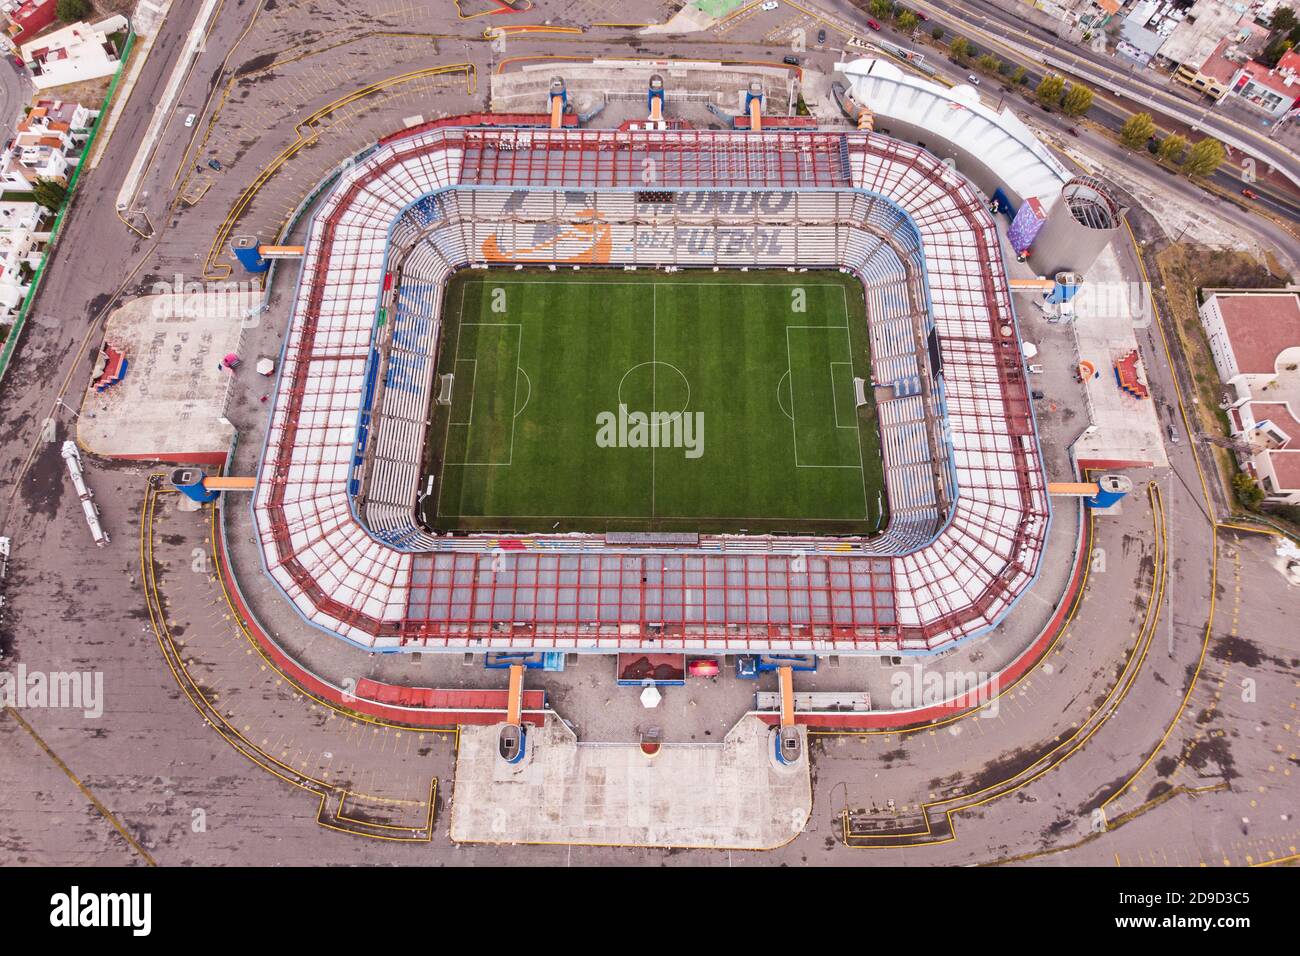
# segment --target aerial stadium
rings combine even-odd
[[[971,185],[925,150],[867,132],[474,128],[441,121],[391,137],[341,179],[313,219],[254,504],[267,570],[309,622],[372,649],[680,649],[834,651],[934,650],[993,626],[1034,578],[1050,513],[997,229]],[[588,428],[587,456],[570,457],[566,422],[539,436],[546,410],[585,395],[589,408],[627,405],[607,383],[646,362],[664,373],[662,411],[696,410],[719,421],[716,441],[755,444],[730,480],[691,497],[686,455],[641,455],[615,475],[599,467],[594,418],[576,408],[568,418]],[[815,295],[802,319],[754,336],[745,323],[773,324],[774,303],[804,285]],[[616,352],[600,362],[571,354],[598,315],[617,332]],[[521,304],[491,325],[485,291],[497,281],[514,283]],[[725,410],[754,398],[784,415],[734,414],[728,436]],[[759,290],[749,319],[736,318],[737,289]],[[643,309],[649,290],[655,327],[646,350]],[[580,479],[568,501],[544,484]],[[818,512],[842,526],[818,532]],[[734,494],[752,478],[761,486],[747,497]],[[805,504],[804,514],[781,511],[792,499]],[[741,355],[734,366],[704,350]],[[691,374],[669,372],[690,358]]]

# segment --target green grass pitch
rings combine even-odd
[[[426,464],[435,484],[422,503],[422,518],[437,531],[667,531],[874,534],[887,520],[875,406],[856,407],[853,378],[870,379],[865,306],[858,282],[837,272],[629,272],[586,269],[579,271],[462,272],[448,285],[437,371],[455,374],[450,405],[434,404]]]

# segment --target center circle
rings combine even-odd
[[[635,365],[625,372],[619,384],[617,397],[619,405],[625,405],[629,412],[666,413],[672,418],[677,418],[685,412],[690,405],[691,389],[686,376],[676,366],[666,362],[652,361]]]

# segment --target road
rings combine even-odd
[[[1270,176],[1266,169],[1258,180],[1249,184],[1258,197],[1254,200],[1240,199],[1243,209],[1253,204],[1274,215],[1300,225],[1300,194],[1280,172]],[[1019,50],[993,45],[977,36],[972,41],[972,52],[967,61],[972,63],[983,52],[992,52],[1003,60],[1025,68],[1027,81],[1023,89],[1030,92],[1050,70],[1034,57]],[[965,82],[972,69],[951,63],[934,47],[886,26],[878,35],[903,46],[926,54],[927,60],[950,83]],[[1095,89],[1093,105],[1086,120],[1117,135],[1134,110],[1103,89]],[[1231,158],[1208,181],[1224,192],[1238,196],[1246,184],[1235,160]],[[1208,106],[1190,102],[1158,88],[1152,90],[1178,103],[1179,109],[1197,116],[1196,125],[1208,133],[1217,131],[1206,116]],[[824,7],[840,19],[861,23],[865,16],[853,0],[828,0]],[[940,24],[953,33],[971,39],[970,21],[937,10],[930,14],[932,22]],[[1162,114],[1152,106],[1158,126],[1166,133],[1177,133],[1195,139],[1193,126]],[[1050,112],[1030,98],[1017,98],[1017,107],[1023,111],[1033,110],[1043,118]],[[986,101],[992,91],[1001,89],[991,78],[984,76]],[[1283,156],[1294,163],[1288,150],[1280,148],[1272,151],[1280,162]],[[866,29],[858,31],[871,36],[872,32]],[[1086,129],[1087,123],[1079,123],[1080,129]],[[1061,47],[1053,47],[1059,57]],[[1017,31],[1014,40],[1023,39]]]
[[[18,499],[24,477],[41,444],[42,422],[53,421],[59,442],[70,436],[71,416],[59,401],[71,393],[70,404],[78,405],[102,321],[118,295],[128,288],[150,251],[138,240],[131,240],[116,215],[113,200],[153,113],[152,93],[164,83],[193,20],[173,13],[164,21],[151,54],[97,166],[83,178],[62,227],[58,252],[49,262],[9,369],[0,386],[5,412],[0,434],[3,444],[0,467],[4,491],[0,495],[0,529],[11,535],[24,507]],[[69,249],[79,250],[76,256],[66,254]]]
[[[10,57],[4,57],[4,64],[0,68],[0,121],[3,125],[0,134],[0,141],[8,141],[14,132],[15,126],[23,107],[29,103],[34,89],[25,69],[17,67]]]
[[[1172,92],[1168,83],[1157,80],[1155,72],[1116,67],[1114,55],[1100,53],[1084,45],[1063,46],[1060,40],[983,0],[924,0],[916,4],[945,26],[969,34],[977,21],[979,29],[1006,43],[1040,56],[1075,64],[1078,69],[1095,72],[1139,95],[1149,98],[1154,106],[1186,114],[1205,112],[1206,102]],[[1269,139],[1255,130],[1226,118],[1206,114],[1197,122],[1206,132],[1221,139],[1243,139],[1256,157],[1284,172],[1294,182],[1300,182],[1300,162],[1293,151]]]

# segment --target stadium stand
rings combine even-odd
[[[997,232],[981,197],[965,180],[923,150],[870,133],[474,129],[445,124],[386,140],[342,177],[312,223],[254,508],[267,570],[308,621],[372,648],[779,649],[806,651],[933,651],[995,625],[1035,577],[1050,512]],[[516,264],[841,268],[864,283],[890,515],[889,528],[874,539],[702,536],[696,548],[621,549],[597,535],[435,536],[416,522],[443,286],[456,268]],[[481,566],[503,549],[512,560],[486,575]],[[654,191],[643,190],[646,168],[655,170]]]

